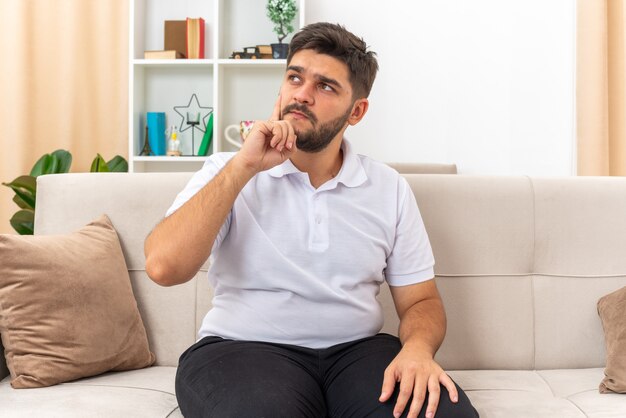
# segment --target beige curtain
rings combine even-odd
[[[578,175],[609,175],[622,176],[626,175],[626,109],[625,25],[626,17],[625,0],[578,0],[577,65],[577,169]]]
[[[92,160],[98,152],[107,160],[118,154],[127,158],[128,38],[128,0],[0,0],[0,18],[2,22],[0,80],[0,181],[9,182],[19,175],[27,173],[40,156],[60,148],[69,150],[73,154],[72,172],[88,171]],[[0,190],[0,233],[13,232],[8,220],[18,208],[12,201],[13,191],[1,185]]]

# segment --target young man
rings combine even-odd
[[[146,268],[152,280],[167,287],[190,280],[210,255],[212,260],[208,278],[215,291],[212,308],[203,320],[198,341],[181,356],[175,387],[181,411],[187,417],[376,417],[403,416],[474,417],[478,416],[466,396],[433,359],[445,333],[446,322],[442,303],[435,284],[431,248],[411,190],[403,178],[383,164],[355,154],[343,134],[348,126],[357,124],[368,111],[368,97],[378,66],[373,53],[367,52],[365,43],[339,25],[316,23],[304,28],[291,40],[287,71],[272,115],[268,121],[256,121],[240,152],[213,154],[176,199],[165,218],[145,240]],[[380,333],[383,317],[376,296],[383,280],[388,281],[400,320],[399,338]]]

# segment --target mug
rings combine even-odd
[[[249,120],[245,120],[237,124],[230,125],[225,128],[224,133],[225,140],[238,148],[242,147],[243,142],[252,129],[254,121]]]

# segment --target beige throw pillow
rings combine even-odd
[[[604,329],[607,353],[605,373],[605,377],[599,387],[600,393],[626,393],[626,286],[601,298],[598,302],[598,311]]]
[[[72,234],[56,236],[32,236],[0,235],[0,332],[11,377],[11,385],[15,388],[30,388],[48,386],[113,370],[126,370],[146,367],[154,364],[155,358],[149,349],[146,332],[134,298],[126,265],[117,234],[108,217],[104,215]]]

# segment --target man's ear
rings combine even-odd
[[[357,99],[353,105],[352,111],[348,119],[348,123],[353,126],[360,122],[366,113],[369,107],[369,103],[367,98],[360,98],[362,99]]]

